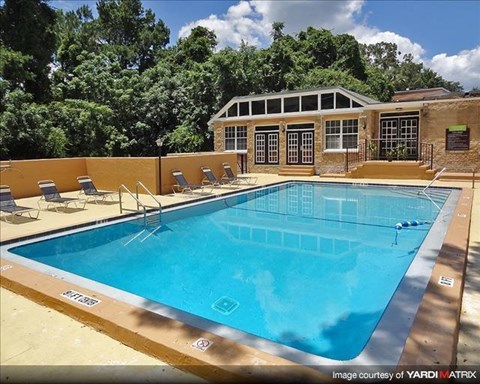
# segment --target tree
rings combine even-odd
[[[216,36],[214,32],[202,26],[198,26],[192,29],[188,37],[179,40],[178,45],[178,50],[177,61],[180,63],[184,63],[191,66],[191,62],[198,63],[202,63],[206,61],[210,58],[217,43]]]
[[[391,73],[397,70],[399,66],[398,55],[402,54],[398,50],[396,43],[382,42],[369,45],[361,45],[361,51],[364,56],[369,64],[383,71]]]
[[[341,86],[356,92],[374,97],[376,95],[372,95],[368,85],[352,76],[351,74],[337,70],[321,68],[316,68],[308,72],[308,73],[304,78],[300,88],[332,87],[337,86]]]
[[[314,67],[328,68],[334,63],[337,57],[337,52],[333,34],[329,31],[324,29],[319,30],[312,27],[308,27],[306,32],[302,31],[299,33],[298,38],[301,44],[304,54],[312,58]]]
[[[296,70],[296,60],[295,51],[298,46],[297,41],[291,36],[287,35],[275,41],[274,41],[270,47],[261,51],[258,57],[261,70],[260,76],[263,80],[263,91],[268,92],[277,92],[294,88],[299,74]]]
[[[276,41],[284,36],[283,30],[285,26],[286,25],[282,22],[276,22],[272,23],[272,28],[271,35],[273,39],[273,41]]]
[[[248,78],[249,74],[248,62],[245,61],[248,56],[245,49],[243,51],[230,48],[225,48],[214,55],[211,59],[216,77],[215,87],[219,95],[218,100],[219,105],[223,105],[229,101],[232,97],[246,95],[253,91],[251,87],[252,85]]]
[[[25,55],[17,51],[12,50],[2,46],[0,49],[0,75],[6,82],[6,88],[11,90],[18,89],[24,90],[24,86],[27,81],[31,81],[35,79],[35,74],[31,72],[28,68],[33,56]]]
[[[52,133],[54,128],[50,119],[48,107],[44,104],[32,103],[32,95],[17,89],[7,93],[4,99],[4,106],[3,111],[0,115],[0,158],[20,159],[43,158],[54,157],[62,153],[61,147],[62,138]]]
[[[142,6],[141,0],[99,0],[97,3],[99,32],[104,46],[113,51],[124,68],[138,68],[140,72],[154,65],[155,55],[168,44],[170,32],[162,20],[155,22],[155,15],[151,9],[144,10]]]
[[[61,11],[57,11],[57,17],[56,32],[59,43],[56,58],[62,70],[67,73],[71,73],[81,62],[80,60],[88,53],[94,53],[98,54],[100,50],[98,29],[94,20],[92,12],[88,6],[84,5],[74,11],[65,12]]]
[[[334,43],[335,41],[337,55],[336,60],[332,65],[333,69],[344,71],[349,73],[356,78],[362,81],[366,79],[365,66],[361,56],[359,44],[352,35],[346,34],[342,34],[334,36]]]
[[[50,65],[56,44],[54,29],[55,17],[55,13],[53,9],[49,7],[45,0],[5,0],[3,5],[0,8],[0,42],[12,51],[18,52],[24,57],[31,57],[26,66],[26,71],[33,75],[24,77],[22,86],[25,91],[32,94],[35,101],[47,101],[49,98],[49,87],[50,83],[49,79]]]
[[[67,140],[63,146],[63,156],[71,157],[86,156],[112,156],[119,152],[121,147],[128,139],[116,129],[112,124],[113,111],[110,108],[94,103],[81,100],[66,100],[63,102],[55,102],[50,104],[49,108],[51,123],[55,130],[50,131],[50,137],[53,135],[59,136],[61,131]]]

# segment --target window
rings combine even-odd
[[[334,95],[333,93],[330,93],[326,94],[322,94],[321,97],[321,109],[324,110],[329,109],[333,109],[334,107]]]
[[[350,108],[350,99],[342,94],[338,92],[336,94],[336,107],[337,109],[346,108]]]
[[[270,114],[281,113],[281,99],[279,98],[277,99],[268,99],[267,102],[267,113]]]
[[[285,97],[284,100],[284,111],[285,113],[294,112],[298,112],[300,109],[299,101],[299,97]]]
[[[231,126],[229,127],[225,127],[225,151],[232,151],[247,150],[247,126]]]
[[[288,124],[287,126],[287,130],[313,130],[314,128],[314,123],[298,123],[296,124]]]
[[[249,107],[249,102],[240,102],[239,105],[239,115],[242,116],[248,115],[250,114]]]
[[[279,160],[279,128],[278,124],[273,126],[259,126],[255,128],[255,164],[278,164]]]
[[[302,96],[302,111],[313,111],[318,110],[318,96],[316,95],[309,95],[307,96]]]
[[[227,115],[228,113],[228,117],[236,117],[238,114],[237,107],[237,103],[234,103],[228,110]]]
[[[252,101],[252,115],[260,115],[265,114],[265,100],[259,100],[255,101]]]
[[[356,148],[358,143],[358,119],[350,119],[348,120],[331,120],[325,122],[325,149],[328,150],[335,149]]]

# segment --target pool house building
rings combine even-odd
[[[233,97],[210,121],[214,134],[216,151],[234,152],[238,154],[239,163],[244,171],[260,173],[275,173],[287,175],[343,173],[351,172],[361,163],[382,162],[404,160],[415,166],[422,166],[426,169],[445,167],[457,172],[472,172],[472,166],[480,165],[480,97],[474,95],[451,93],[443,88],[398,92],[392,102],[383,103],[342,87],[326,87],[315,89]],[[425,178],[432,177],[430,172]]]

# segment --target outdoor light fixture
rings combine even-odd
[[[163,144],[165,140],[165,137],[163,137],[159,136],[155,142],[157,145],[159,149],[159,173],[158,188],[158,192],[161,196],[162,178],[161,164],[162,148]]]
[[[360,124],[361,128],[366,129],[366,118],[367,120],[366,116],[362,115],[363,116],[359,116]]]
[[[421,108],[422,113],[422,117],[423,115],[424,117],[428,115],[429,104],[428,103],[424,103],[423,106],[422,110]]]
[[[155,141],[158,147],[161,148],[165,139],[166,138],[162,137],[159,136],[156,141]]]

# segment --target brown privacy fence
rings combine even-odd
[[[81,189],[76,177],[89,174],[98,189],[111,190],[117,190],[120,184],[125,184],[129,189],[134,190],[136,181],[141,181],[153,194],[159,194],[160,188],[160,172],[162,181],[161,188],[163,194],[167,194],[172,192],[171,186],[176,182],[171,175],[171,169],[180,169],[190,183],[201,183],[203,176],[200,166],[210,167],[217,177],[221,177],[223,173],[223,162],[229,162],[235,173],[237,156],[233,153],[222,153],[210,152],[206,153],[198,153],[171,155],[161,158],[161,171],[159,167],[159,157],[97,158],[74,158],[1,161],[0,183],[9,185],[15,198],[39,196],[40,192],[37,182],[46,179],[53,180],[60,192],[75,191]]]

